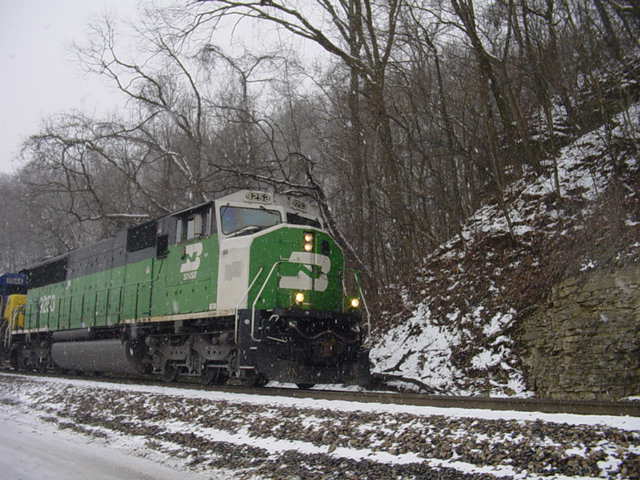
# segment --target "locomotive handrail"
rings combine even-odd
[[[234,334],[234,340],[237,345],[238,341],[239,319],[239,313],[238,315],[240,305],[244,299],[248,297],[250,291],[264,269],[264,267],[261,267],[252,281],[244,294],[239,300],[236,306]]]
[[[371,332],[371,315],[361,286],[359,277],[358,272],[354,271],[354,278],[364,306],[367,316],[367,336],[364,343],[366,343],[370,340]]]
[[[251,337],[253,341],[257,342],[261,342],[263,340],[255,338],[255,315],[256,305],[258,301],[261,297],[264,290],[271,276],[275,270],[277,266],[283,263],[297,264],[300,262],[294,262],[287,259],[281,259],[273,264],[269,272],[252,305],[251,324]]]
[[[255,311],[256,305],[262,294],[271,276],[279,264],[287,262],[288,263],[295,263],[288,260],[279,260],[273,264],[269,273],[258,293],[252,305],[251,324],[251,337],[253,341],[257,342],[261,342],[263,340],[255,338]]]
[[[2,339],[5,349],[8,349],[11,344],[12,339],[11,334],[14,330],[17,330],[18,318],[20,314],[25,314],[26,309],[26,305],[20,305],[12,311],[10,318],[7,321],[5,326],[4,337]]]

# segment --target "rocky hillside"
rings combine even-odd
[[[375,371],[408,379],[407,388],[422,385],[423,390],[453,394],[543,395],[531,377],[531,363],[523,361],[532,347],[522,335],[523,322],[551,298],[554,285],[569,278],[579,278],[595,271],[615,270],[640,264],[640,105],[636,103],[612,117],[603,125],[579,136],[543,163],[541,171],[528,171],[505,191],[505,208],[500,208],[498,202],[487,204],[468,219],[461,233],[427,257],[416,280],[402,289],[403,313],[395,314],[388,322],[393,326],[386,332],[379,331],[371,351]],[[638,300],[633,313],[637,325]],[[632,342],[629,348],[637,350],[640,346]]]

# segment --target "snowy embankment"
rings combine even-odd
[[[637,177],[639,166],[636,147],[640,141],[640,105],[635,105],[613,118],[609,124],[584,135],[558,152],[555,160],[559,185],[556,189],[553,163],[550,159],[544,166],[546,175],[530,171],[505,191],[505,202],[515,241],[511,236],[505,212],[496,204],[485,205],[469,219],[460,235],[443,245],[426,259],[422,275],[403,291],[403,303],[411,315],[393,319],[395,326],[377,338],[372,348],[374,371],[420,381],[433,391],[463,395],[486,394],[496,396],[530,396],[535,393],[528,390],[513,334],[518,322],[548,288],[540,279],[547,280],[554,267],[549,259],[551,242],[562,242],[589,228],[589,218],[599,197],[605,192],[613,175]],[[587,255],[577,258],[574,270],[584,271],[598,267],[598,259]],[[636,242],[617,255],[621,261],[637,259],[640,252],[640,243]],[[621,223],[628,229],[638,229],[640,219],[631,215]],[[638,192],[625,184],[625,196],[637,200]]]
[[[238,394],[48,378],[44,379],[0,374],[0,421],[7,431],[19,432],[21,426],[42,432],[42,440],[60,438],[69,445],[84,445],[66,453],[71,458],[76,455],[86,458],[94,448],[101,463],[111,456],[119,467],[142,469],[139,479],[163,474],[145,471],[136,459],[123,460],[123,456],[144,457],[175,471],[181,478],[240,479],[282,478],[293,479],[398,479],[429,478],[452,479],[532,478],[636,478],[640,471],[640,418],[568,415],[404,406]],[[25,478],[57,478],[48,460],[39,458],[24,466]],[[15,446],[0,444],[0,466],[15,467]],[[65,433],[56,438],[54,427],[77,434]]]

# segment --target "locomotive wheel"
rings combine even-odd
[[[45,360],[41,359],[39,359],[37,365],[37,371],[40,373],[46,373],[47,371],[47,363]]]
[[[307,390],[305,389],[310,389],[316,385],[312,383],[296,383],[296,384],[299,389]]]
[[[20,366],[19,361],[19,354],[20,353],[15,350],[14,350],[10,353],[10,357],[9,361],[11,366],[14,370],[18,371]]]
[[[220,385],[224,384],[227,379],[226,373],[223,369],[219,368],[204,368],[201,378],[203,385]]]
[[[25,355],[18,355],[17,365],[17,369],[20,371],[30,371],[32,367],[31,366],[30,358]]]
[[[250,383],[251,386],[260,388],[265,386],[268,382],[268,378],[263,374],[259,373],[252,377]]]
[[[162,375],[163,380],[168,383],[173,382],[177,379],[178,373],[178,369],[171,363],[167,362],[165,365]]]

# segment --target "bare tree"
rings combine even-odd
[[[93,36],[86,46],[77,48],[78,58],[93,71],[110,79],[122,94],[136,104],[140,114],[136,125],[129,126],[127,130],[139,132],[144,136],[153,138],[154,145],[183,177],[186,183],[187,197],[194,201],[201,201],[207,198],[202,182],[205,173],[203,169],[203,152],[206,133],[206,123],[203,98],[197,83],[196,75],[189,66],[188,59],[181,51],[182,46],[162,29],[153,24],[144,24],[138,33],[149,52],[143,62],[125,58],[118,49],[117,34],[110,19],[106,18],[101,23],[92,25]],[[163,142],[161,137],[153,133],[151,125],[155,122],[165,122],[173,128],[175,133]],[[182,149],[175,148],[170,142],[176,137],[183,137]]]
[[[280,2],[208,0],[194,3],[194,20],[190,28],[185,30],[185,35],[208,28],[214,31],[228,18],[237,18],[267,22],[279,26],[295,35],[315,43],[346,66],[350,72],[348,104],[351,112],[352,150],[355,179],[364,177],[366,168],[360,146],[363,142],[362,131],[361,99],[366,102],[380,148],[381,162],[386,186],[383,190],[388,199],[389,209],[399,221],[398,229],[411,229],[411,222],[406,210],[406,203],[402,193],[401,173],[394,146],[392,123],[386,101],[386,75],[395,42],[399,13],[404,4],[403,0],[382,1],[360,0],[349,0],[341,1],[319,0],[305,6],[291,2]],[[362,206],[363,193],[359,185],[356,200]],[[318,15],[318,8],[323,14]]]

